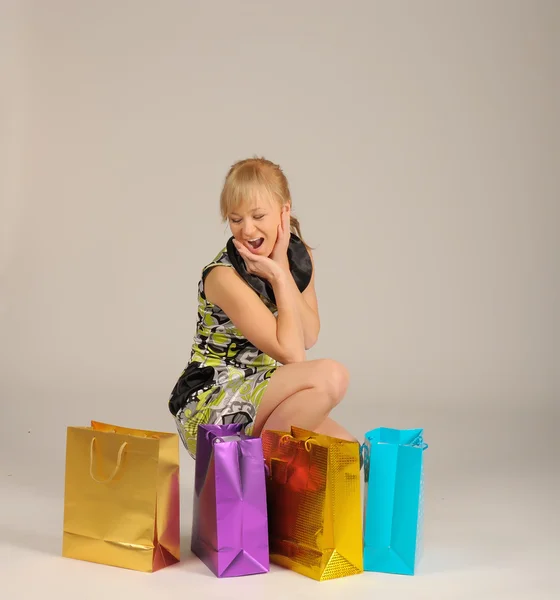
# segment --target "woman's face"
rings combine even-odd
[[[279,203],[260,194],[256,194],[253,200],[243,203],[228,215],[228,219],[231,231],[235,239],[246,247],[250,252],[263,256],[269,256],[272,252],[276,242],[282,211]]]

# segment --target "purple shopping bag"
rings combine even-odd
[[[241,424],[224,425],[200,425],[198,429],[195,474],[195,480],[191,550],[219,577],[230,577],[269,572],[268,525],[266,495],[265,468],[261,438],[249,438],[241,433]]]

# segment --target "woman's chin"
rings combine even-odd
[[[272,252],[270,251],[260,249],[254,253],[258,254],[260,256],[268,258],[271,256]]]

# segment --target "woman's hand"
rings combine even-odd
[[[282,209],[281,222],[278,228],[277,240],[270,256],[272,260],[284,269],[289,270],[289,263],[287,253],[290,240],[290,207],[285,205]]]
[[[238,252],[244,260],[248,272],[267,280],[271,283],[282,276],[282,269],[279,264],[270,258],[265,256],[256,255],[251,252],[243,245],[234,239],[233,242]]]

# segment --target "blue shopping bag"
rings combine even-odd
[[[365,437],[364,452],[365,483],[364,540],[364,570],[413,576],[423,550],[423,454],[427,446],[422,439],[423,429],[402,430],[386,428],[378,428],[368,432]]]

